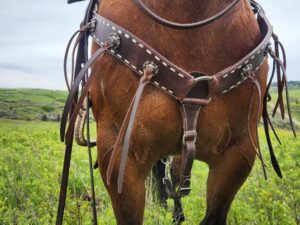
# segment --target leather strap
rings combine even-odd
[[[67,190],[69,173],[69,171],[72,152],[73,141],[71,140],[70,142],[66,143],[64,163],[63,167],[62,176],[60,191],[59,201],[58,205],[56,221],[56,225],[62,225],[64,213]],[[80,37],[78,45],[77,56],[76,60],[74,80],[76,80],[76,76],[82,68],[82,63],[86,63],[88,55],[87,53],[88,51],[88,35],[85,30],[83,37]],[[97,2],[96,0],[90,0],[89,4],[86,11],[82,24],[82,28],[88,25],[91,19],[93,10]],[[73,96],[71,100],[74,104],[69,104],[68,108],[70,117],[73,113],[74,109],[74,105],[77,101],[78,91],[78,85],[71,91]],[[94,216],[93,225],[97,225],[97,218],[95,215],[96,210],[95,206],[94,197],[93,195],[93,218]],[[61,131],[61,140],[64,133],[64,127]],[[67,114],[65,111],[64,119],[67,120]],[[72,136],[74,132],[71,128],[70,135]],[[65,126],[64,122],[63,123]],[[94,190],[93,193],[94,195]]]
[[[219,19],[231,10],[240,0],[234,0],[222,10],[213,16],[203,20],[197,22],[191,23],[178,23],[167,20],[161,17],[156,14],[148,7],[144,4],[142,0],[134,0],[138,7],[148,16],[155,21],[165,26],[176,29],[192,29],[204,26],[209,24]]]

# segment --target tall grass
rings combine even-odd
[[[47,122],[31,122],[4,120],[0,120],[0,224],[54,224],[55,220],[59,191],[64,150],[63,144],[59,142],[59,128],[57,123]],[[276,178],[268,160],[267,161],[269,176],[268,182],[263,179],[260,163],[257,161],[249,178],[236,197],[229,214],[228,221],[230,225],[237,224],[300,224],[300,190],[300,172],[299,168],[300,160],[300,142],[292,137],[290,133],[281,129],[279,133],[283,142],[283,146],[277,145],[275,147],[284,177],[283,179]],[[72,158],[65,220],[65,224],[92,224],[89,198],[90,192],[89,182],[88,161],[86,150],[75,145]],[[192,193],[182,201],[186,216],[186,224],[198,224],[205,214],[206,179],[208,168],[204,163],[196,162],[192,172]],[[108,195],[100,178],[99,172],[95,171],[98,216],[99,224],[115,224],[114,216]],[[165,210],[150,199],[155,199],[148,190],[144,224],[172,224],[172,203],[168,201],[169,209]],[[269,159],[268,152],[264,150],[265,160]],[[267,150],[266,143],[262,141],[262,149]]]

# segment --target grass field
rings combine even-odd
[[[58,123],[48,122],[0,120],[0,147],[1,151],[0,164],[0,224],[54,224],[56,211],[63,156],[63,144],[59,142]],[[299,163],[300,159],[300,142],[292,136],[290,132],[281,129],[279,133],[283,141],[283,146],[275,145],[277,154],[284,175],[284,179],[277,178],[271,168],[269,160],[267,162],[269,177],[268,181],[264,180],[258,160],[249,178],[238,194],[229,214],[228,224],[299,224],[300,218],[300,179]],[[89,184],[88,160],[86,150],[75,145],[71,168],[65,224],[91,224],[91,214],[87,197],[90,193]],[[198,224],[205,211],[205,189],[207,169],[204,163],[196,163],[193,169],[192,192],[190,196],[184,199],[183,204],[186,214],[187,220],[184,224]],[[99,224],[115,224],[112,208],[98,171],[95,172],[98,209]],[[152,202],[153,197],[151,192],[147,193],[147,204],[145,212],[145,224],[171,224],[171,209],[166,211],[160,208],[157,204]],[[262,149],[266,150],[266,144],[262,140]],[[264,151],[265,158],[269,159],[267,151]]]
[[[54,224],[56,214],[64,152],[64,145],[59,140],[59,123],[50,121],[58,121],[68,92],[33,89],[0,89],[0,225],[21,224]],[[283,143],[279,145],[274,141],[275,150],[284,175],[284,179],[277,178],[271,167],[264,135],[260,135],[261,144],[268,169],[269,179],[265,182],[262,172],[260,162],[257,161],[249,178],[238,194],[231,208],[228,218],[228,225],[250,225],[254,224],[261,225],[300,225],[300,141],[292,136],[291,132],[284,129],[279,129],[279,135]],[[74,145],[65,218],[65,224],[92,224],[90,202],[86,199],[90,196],[88,162],[87,150]],[[198,224],[205,214],[206,179],[208,168],[204,163],[196,162],[193,168],[192,183],[192,191],[189,197],[183,198],[183,205],[186,216],[186,224]],[[99,171],[95,170],[95,174],[98,216],[99,224],[115,224],[114,216],[108,195],[100,178]],[[164,210],[153,201],[154,197],[152,192],[148,191],[144,224],[172,224],[172,204],[169,200],[169,210]],[[299,82],[291,86],[290,97],[294,118],[300,121],[300,93]],[[274,123],[281,128],[288,127],[286,122],[280,122],[277,115]],[[273,96],[272,105],[275,98]],[[96,155],[94,150],[94,160]]]

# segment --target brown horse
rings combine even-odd
[[[118,224],[142,224],[143,220],[145,201],[145,180],[156,161],[171,155],[181,155],[182,121],[176,101],[155,87],[148,85],[140,103],[132,133],[122,193],[117,193],[117,185],[118,169],[122,146],[116,146],[118,155],[113,171],[110,185],[106,184],[107,177],[106,173],[112,151],[122,123],[138,84],[138,77],[128,68],[109,55],[106,55],[95,63],[91,72],[95,75],[91,88],[91,96],[93,113],[97,123],[97,136],[98,162],[102,178],[110,195],[116,219]],[[103,0],[97,12],[128,30],[146,42],[171,61],[187,71],[200,71],[206,74],[213,74],[235,63],[248,53],[258,44],[262,37],[255,17],[252,11],[248,0],[242,0],[228,13],[218,20],[204,27],[184,31],[169,28],[158,24],[142,13],[132,0]],[[213,99],[210,103],[201,110],[198,121],[197,132],[198,133],[196,158],[210,165],[207,183],[207,208],[205,217],[200,224],[225,224],[228,211],[235,195],[248,176],[255,160],[256,152],[249,135],[248,128],[248,111],[254,85],[248,79],[242,85],[226,94]],[[178,22],[191,22],[206,18],[215,14],[231,2],[230,0],[145,0],[146,4],[150,6],[153,11],[167,19]],[[256,73],[263,94],[265,90],[268,68],[266,61]],[[253,106],[250,113],[250,132],[255,138],[257,106]],[[97,44],[93,43],[93,52],[100,48]],[[259,98],[257,92],[255,98]]]

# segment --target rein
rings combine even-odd
[[[60,131],[61,141],[65,142],[66,146],[65,155],[56,225],[62,225],[66,195],[74,132],[77,136],[79,133],[76,127],[76,120],[80,117],[85,120],[87,128],[87,139],[76,138],[81,144],[88,146],[91,180],[93,215],[93,224],[97,224],[91,152],[90,148],[96,145],[90,141],[89,124],[89,117],[88,112],[90,107],[89,94],[89,89],[96,73],[89,73],[89,69],[95,61],[107,53],[132,70],[140,79],[140,83],[122,124],[112,153],[107,171],[107,184],[109,184],[117,155],[117,146],[123,142],[118,181],[118,192],[121,193],[131,137],[131,132],[135,121],[135,117],[145,85],[152,85],[158,88],[178,102],[183,122],[182,153],[182,164],[179,188],[175,188],[169,178],[163,179],[166,191],[171,198],[180,203],[180,198],[189,194],[191,190],[190,186],[191,172],[196,150],[196,142],[197,134],[196,130],[199,111],[208,104],[211,99],[227,93],[238,87],[247,80],[253,82],[253,90],[248,115],[254,103],[254,95],[256,91],[261,95],[260,86],[254,73],[259,70],[269,54],[274,60],[273,71],[262,103],[258,100],[257,103],[260,110],[262,104],[264,127],[270,153],[272,164],[277,174],[281,177],[281,172],[273,150],[269,134],[269,124],[276,135],[268,115],[266,105],[268,101],[269,90],[276,68],[279,85],[279,97],[276,105],[283,114],[283,103],[282,92],[285,87],[287,102],[287,107],[293,132],[295,133],[288,100],[287,80],[285,70],[285,53],[283,64],[278,57],[280,49],[284,52],[282,45],[273,33],[272,28],[261,7],[254,0],[250,1],[253,11],[257,15],[257,19],[263,38],[256,48],[236,63],[213,75],[207,75],[200,73],[189,73],[182,68],[178,67],[142,40],[123,28],[93,11],[101,3],[96,0],[90,0],[81,28],[72,37],[67,47],[64,63],[64,70],[69,94],[63,112]],[[139,0],[135,0],[136,4],[149,16],[161,24],[178,29],[189,29],[203,26],[216,20],[224,15],[240,1],[235,0],[219,13],[205,20],[187,24],[180,24],[165,20],[155,14]],[[72,53],[73,59],[77,48],[76,60],[72,60],[72,69],[71,82],[68,82],[66,67],[69,49],[73,40],[75,40],[75,45]],[[254,139],[249,132],[249,136],[258,156],[262,163],[263,170],[266,178],[265,166],[259,147],[257,135]],[[88,59],[88,39],[90,35],[100,48]],[[269,43],[272,36],[275,41],[275,53],[271,48]],[[69,4],[79,0],[68,0]],[[256,115],[259,122],[259,110]],[[177,222],[181,222],[182,218],[177,218]],[[85,124],[80,124],[81,130]],[[248,130],[249,128],[249,114],[248,116]],[[79,96],[80,85],[82,86]],[[256,138],[257,144],[253,143]]]

